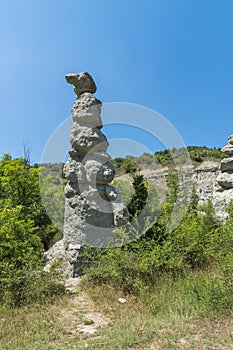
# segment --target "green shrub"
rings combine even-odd
[[[38,167],[29,166],[24,158],[12,159],[9,155],[5,155],[0,162],[0,193],[1,207],[9,207],[14,208],[18,206],[21,208],[20,215],[22,220],[31,220],[35,235],[40,236],[45,249],[48,249],[50,245],[50,240],[52,240],[58,231],[51,223],[51,221],[42,203],[39,180],[39,177],[41,169]],[[47,195],[51,197],[54,193],[56,196],[53,200],[62,204],[59,187],[48,182],[51,177],[48,176],[43,178],[45,183],[47,180]],[[57,215],[62,218],[61,210],[57,210]]]
[[[42,271],[42,258],[43,246],[40,239],[35,233],[35,228],[32,220],[22,220],[22,206],[18,206],[13,209],[9,206],[0,209],[0,301],[8,305],[19,306],[31,302],[45,302],[47,298],[62,292],[62,288],[51,273],[49,274]]]
[[[232,224],[230,220],[225,228],[225,239],[221,235],[221,228],[215,216],[214,210],[211,202],[199,208],[195,191],[193,190],[190,208],[177,228],[170,232],[166,230],[167,224],[176,199],[177,185],[177,180],[173,177],[173,181],[170,181],[170,186],[169,197],[164,206],[164,209],[159,219],[156,223],[144,236],[137,240],[126,245],[116,248],[103,249],[91,248],[85,252],[85,269],[87,273],[87,278],[94,283],[101,284],[111,283],[115,287],[120,286],[124,291],[138,294],[145,288],[152,288],[157,282],[158,278],[164,275],[168,275],[175,279],[186,274],[196,270],[214,268],[226,253],[224,246],[228,247],[233,243],[229,238],[232,233]],[[219,274],[225,278],[224,272]]]

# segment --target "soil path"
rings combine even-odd
[[[100,313],[95,310],[94,304],[82,291],[78,290],[78,286],[80,282],[80,278],[75,278],[67,281],[66,284],[66,288],[70,296],[68,304],[60,310],[60,315],[59,320],[63,325],[67,332],[70,337],[83,336],[85,339],[93,336],[98,328],[108,325],[109,320]]]

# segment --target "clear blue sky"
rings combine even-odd
[[[0,154],[9,152],[15,157],[23,155],[23,140],[30,149],[32,162],[39,162],[44,147],[51,133],[69,115],[75,96],[70,85],[63,79],[66,73],[86,70],[94,76],[98,88],[96,96],[104,102],[127,102],[140,104],[158,111],[172,123],[181,135],[187,145],[204,145],[212,147],[221,147],[226,144],[227,136],[233,133],[233,0],[227,0],[75,0],[0,0],[0,36],[1,40],[0,71],[0,113],[1,117],[0,140]],[[159,150],[156,144],[154,151]]]

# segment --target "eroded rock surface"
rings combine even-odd
[[[85,245],[106,246],[108,241],[114,236],[115,228],[126,224],[128,217],[128,211],[124,204],[120,202],[119,194],[117,190],[108,184],[114,179],[115,172],[114,168],[110,162],[110,156],[106,153],[108,145],[107,137],[101,132],[102,125],[101,114],[101,102],[92,95],[96,90],[96,86],[93,79],[87,72],[76,74],[70,74],[66,75],[66,81],[74,86],[74,90],[78,97],[75,101],[72,110],[73,124],[70,136],[70,141],[72,148],[69,152],[70,158],[64,166],[63,173],[68,182],[65,188],[65,197],[66,199],[65,210],[64,233],[62,243],[58,243],[59,249],[60,254],[67,262],[66,271],[68,271],[68,276],[75,277],[81,274],[82,270],[82,265],[80,257],[80,253]],[[64,247],[64,253],[60,253],[61,247]]]
[[[212,202],[217,216],[222,222],[228,215],[226,210],[228,205],[233,199],[233,135],[228,137],[228,144],[222,148],[222,152],[227,156],[221,161],[220,166],[216,163],[212,162],[207,162],[203,163],[200,167],[195,170],[192,178],[196,188],[199,199],[199,204],[205,204],[209,200],[213,201]]]

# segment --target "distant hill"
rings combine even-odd
[[[175,168],[175,164],[173,159],[175,154],[175,158],[184,156],[184,148],[178,149],[172,148],[174,149],[155,152],[154,154],[144,153],[138,157],[131,156],[129,155],[124,158],[116,158],[113,160],[113,164],[116,170],[116,175],[119,176],[125,173],[129,173],[133,170],[142,170],[149,169],[153,170],[159,166],[166,167],[169,169]],[[188,146],[187,148],[193,167],[195,168],[205,161],[211,161],[220,162],[224,157],[223,153],[222,153],[220,148],[209,148],[205,146]],[[182,163],[182,157],[181,160]]]
[[[172,170],[175,166],[175,164],[173,159],[175,154],[177,159],[180,155],[182,164],[182,158],[184,155],[184,148],[178,149],[174,148],[170,150],[166,150],[155,152],[154,154],[144,153],[138,157],[128,155],[124,158],[116,158],[111,161],[114,166],[116,171],[116,176],[120,176],[131,172],[135,170],[154,170],[159,168],[157,167],[165,167]],[[207,161],[211,161],[220,162],[224,158],[224,154],[222,153],[220,148],[209,148],[205,146],[188,146],[187,148],[193,167],[195,168],[203,162]],[[61,181],[57,179],[62,177],[62,173],[63,163],[48,163],[46,164],[40,164],[46,169],[44,174],[51,175],[54,179],[54,181],[59,183]]]

